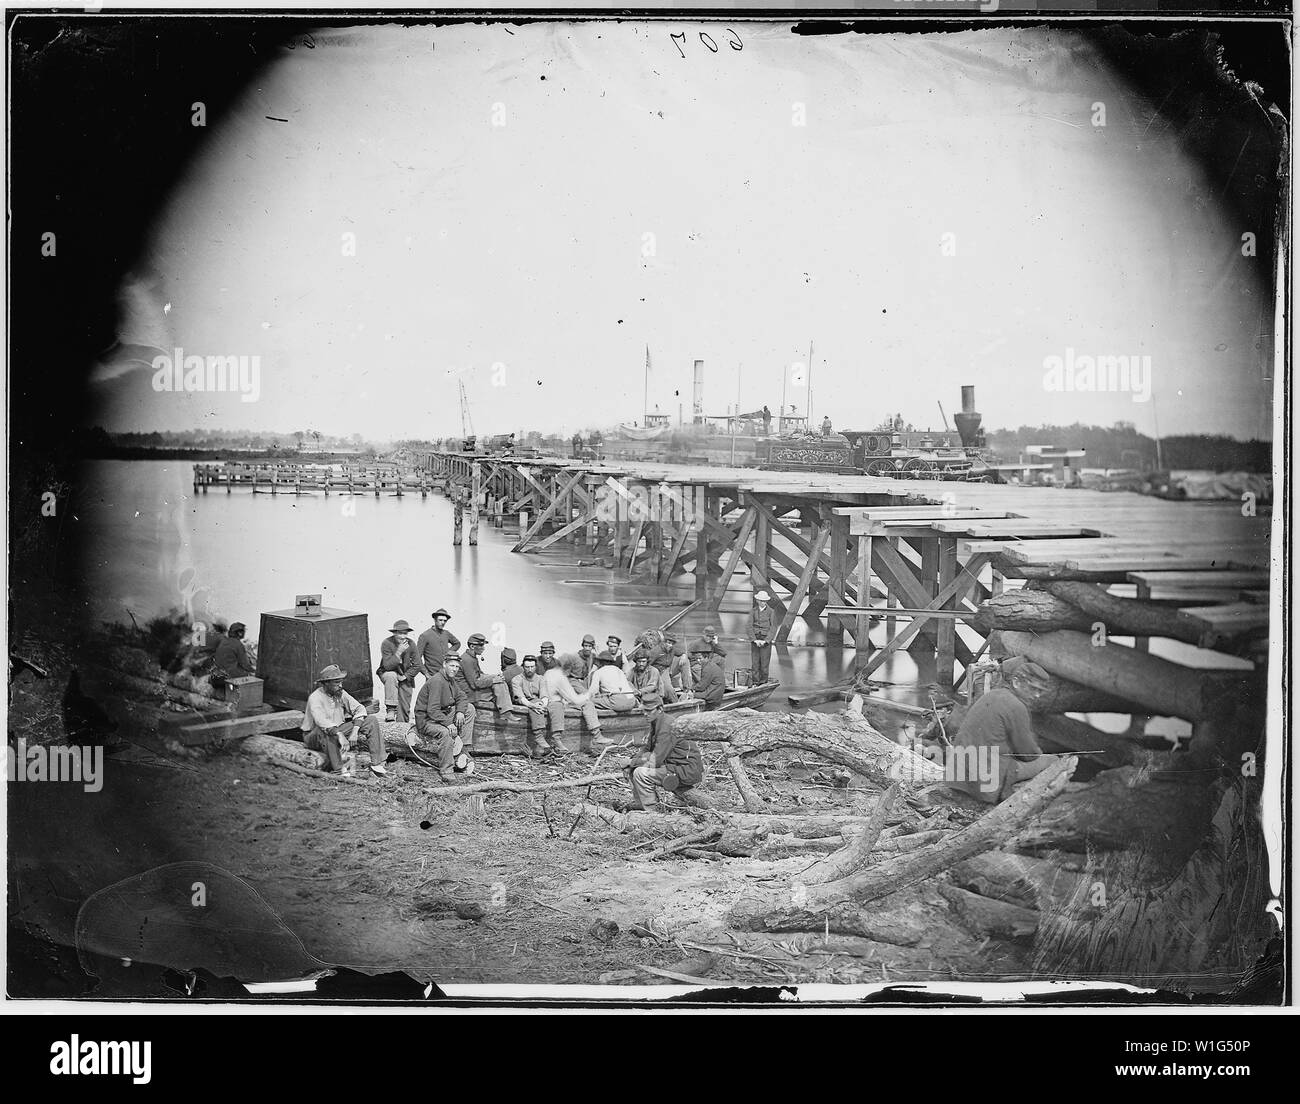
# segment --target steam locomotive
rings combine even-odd
[[[846,430],[832,437],[777,438],[768,442],[760,466],[767,470],[803,470],[914,479],[921,478],[979,481],[988,478],[989,453],[981,427],[982,415],[974,410],[974,386],[962,386],[962,412],[953,417],[957,427],[956,435],[904,430],[901,417],[875,430]]]

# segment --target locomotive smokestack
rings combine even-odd
[[[703,398],[704,364],[703,360],[696,359],[694,363],[693,408],[693,422],[698,424],[704,420],[703,409]]]
[[[962,407],[961,413],[955,414],[953,419],[959,434],[964,448],[981,448],[984,444],[984,436],[980,428],[983,416],[975,410],[974,385],[963,385],[961,389]]]

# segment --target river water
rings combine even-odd
[[[394,620],[405,617],[417,632],[429,626],[431,610],[444,606],[454,615],[448,627],[463,641],[475,630],[488,636],[487,665],[495,669],[501,644],[534,653],[542,639],[554,640],[559,651],[575,650],[583,634],[591,631],[600,642],[612,631],[629,643],[640,629],[660,625],[694,597],[692,576],[666,587],[629,585],[605,569],[576,567],[582,553],[563,548],[537,556],[511,553],[517,534],[513,523],[498,531],[484,518],[478,547],[452,547],[453,507],[442,495],[393,497],[253,494],[247,490],[194,492],[189,461],[103,461],[92,462],[72,510],[92,537],[87,569],[97,619],[126,622],[129,610],[138,621],[178,608],[194,621],[245,621],[251,639],[258,631],[260,612],[290,608],[297,594],[321,593],[324,605],[368,614],[373,659]],[[824,646],[823,626],[799,619],[791,638],[801,643],[773,649],[771,672],[783,685],[768,707],[784,707],[784,692],[820,687],[853,669],[853,650]],[[750,604],[748,577],[740,570],[719,614],[689,613],[677,629],[693,637],[711,620],[720,625],[730,667],[750,664],[745,635]],[[873,677],[902,684],[934,678],[904,652]],[[620,605],[630,601],[654,602],[646,606]]]

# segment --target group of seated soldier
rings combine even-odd
[[[595,636],[586,634],[575,651],[558,654],[553,641],[542,641],[537,653],[519,657],[515,648],[501,647],[499,671],[486,671],[482,662],[488,639],[479,631],[471,634],[459,655],[460,641],[446,627],[451,615],[441,608],[432,614],[432,625],[411,645],[412,626],[400,619],[382,644],[378,675],[384,684],[387,721],[413,722],[415,735],[436,749],[440,775],[449,781],[457,771],[473,771],[474,727],[481,711],[523,707],[527,723],[526,754],[535,758],[566,755],[567,710],[577,712],[591,735],[590,746],[593,757],[611,743],[602,733],[601,712],[651,711],[683,698],[702,698],[706,710],[719,707],[725,691],[725,651],[719,643],[717,627],[708,626],[700,638],[688,644],[657,628],[640,633],[625,653],[621,637],[611,633],[598,653]],[[417,674],[425,680],[417,695],[414,689]]]

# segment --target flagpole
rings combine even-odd
[[[648,377],[650,369],[650,354],[647,342],[646,347],[646,359],[644,379],[643,406],[643,425],[648,427]]]
[[[812,403],[813,390],[812,385],[813,351],[813,344],[810,339],[810,345],[808,366],[807,389],[807,408],[806,413],[808,420],[808,424],[810,431],[812,428],[812,420],[813,416]]]

